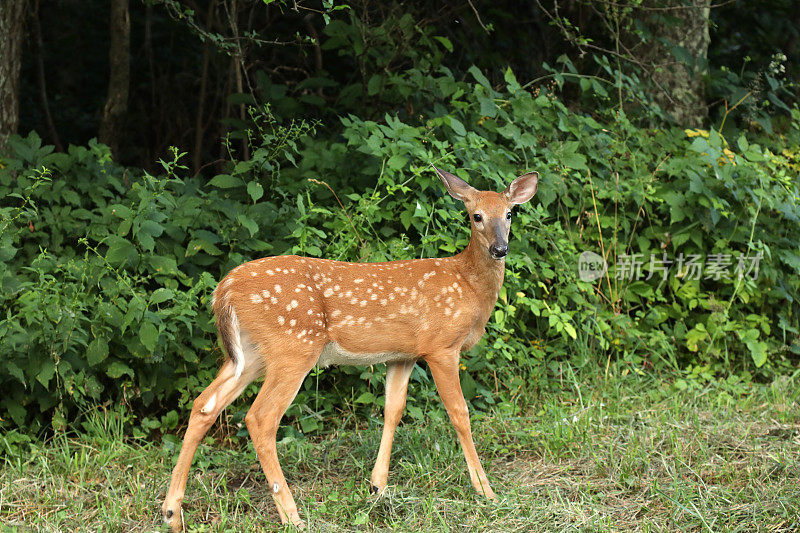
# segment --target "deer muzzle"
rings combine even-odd
[[[507,243],[494,243],[489,246],[489,252],[493,259],[499,260],[505,257],[509,253],[509,248]]]

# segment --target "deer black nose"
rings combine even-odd
[[[496,243],[489,246],[489,251],[493,258],[498,259],[505,257],[508,253],[509,249],[507,244],[496,244]]]

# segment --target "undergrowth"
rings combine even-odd
[[[9,392],[0,399],[0,427],[25,426],[44,435],[67,428],[81,410],[106,401],[119,402],[140,418],[135,435],[173,431],[186,416],[192,399],[210,382],[221,358],[208,303],[214,284],[235,265],[260,256],[290,253],[344,260],[376,261],[455,254],[469,239],[462,208],[445,195],[430,165],[452,170],[478,188],[502,190],[512,178],[530,169],[540,172],[540,188],[532,203],[519,208],[513,223],[506,280],[482,343],[463,358],[462,384],[472,408],[515,416],[524,408],[518,399],[550,387],[566,360],[578,367],[619,362],[626,373],[679,375],[675,386],[690,389],[730,376],[745,384],[784,374],[797,364],[800,208],[800,110],[795,108],[783,132],[770,135],[755,132],[650,128],[616,108],[599,108],[592,116],[569,109],[551,92],[523,87],[508,70],[503,88],[493,87],[475,67],[470,81],[457,81],[445,73],[423,78],[431,105],[406,122],[388,114],[378,121],[343,116],[338,130],[300,121],[279,121],[268,107],[251,108],[251,157],[240,159],[230,143],[223,174],[190,176],[177,149],[162,163],[163,173],[153,175],[115,165],[106,146],[95,143],[56,154],[35,135],[12,138],[0,172],[0,301],[5,312],[0,319],[0,386]],[[344,400],[353,399],[363,413],[380,406],[384,373],[357,367],[313,371],[288,414],[304,434],[325,433],[327,417]],[[592,252],[609,267],[599,279],[587,281],[580,270],[582,252]],[[420,374],[425,396],[435,394],[429,380]],[[420,416],[415,399],[408,408],[412,416]]]
[[[303,515],[314,529],[336,531],[391,530],[414,531],[606,531],[610,530],[795,531],[800,525],[800,488],[798,484],[800,416],[796,378],[780,378],[769,384],[741,387],[719,382],[692,392],[676,392],[670,384],[650,378],[620,376],[618,365],[611,365],[612,380],[598,380],[576,368],[560,389],[531,398],[530,408],[513,418],[494,411],[473,414],[473,430],[477,447],[500,501],[491,504],[473,492],[458,440],[437,400],[420,404],[426,415],[423,421],[406,415],[396,435],[387,495],[379,499],[369,495],[369,475],[380,441],[381,417],[361,415],[358,403],[345,402],[327,434],[302,439],[286,435],[278,444],[279,456]],[[159,507],[179,445],[167,437],[155,442],[132,437],[122,422],[128,416],[120,406],[108,406],[88,412],[81,426],[42,443],[19,432],[6,433],[0,440],[4,450],[0,476],[0,518],[8,530],[75,531],[151,531],[161,529]],[[190,477],[184,509],[187,532],[283,530],[252,446],[234,439],[236,421],[229,412],[201,445]]]

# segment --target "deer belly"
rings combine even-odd
[[[331,365],[339,365],[362,366],[405,360],[410,360],[416,358],[408,353],[397,352],[365,353],[360,353],[348,351],[335,342],[329,342],[323,349],[317,363],[321,367],[327,367]]]

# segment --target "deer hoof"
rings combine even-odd
[[[170,526],[171,530],[175,532],[182,531],[182,526],[180,514],[180,503],[176,509],[174,505],[164,505],[162,508],[162,514],[164,522]]]
[[[307,529],[307,525],[299,516],[295,518],[287,521],[283,525],[288,525],[294,530],[303,531]]]

